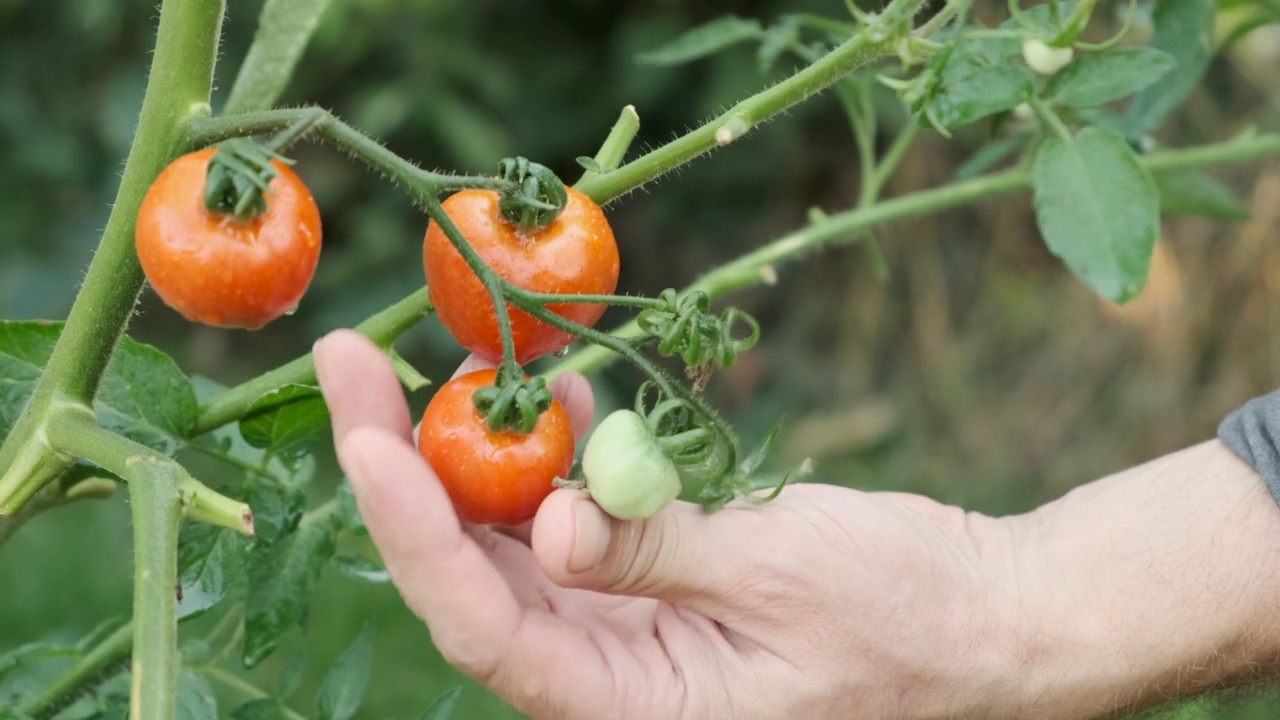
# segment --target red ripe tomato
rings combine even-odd
[[[295,308],[312,280],[321,250],[321,219],[313,197],[299,177],[286,165],[273,161],[278,174],[269,184],[265,195],[266,211],[244,222],[206,210],[203,200],[206,169],[216,150],[209,148],[178,157],[154,180],[139,209],[135,233],[135,245],[140,264],[149,282],[163,302],[191,321],[218,327],[257,329]]]
[[[428,404],[419,427],[418,448],[421,455],[439,478],[461,519],[470,523],[517,526],[533,518],[542,501],[554,490],[554,479],[567,477],[573,463],[575,442],[567,412],[557,400],[540,416],[534,430],[528,434],[490,431],[473,404],[472,395],[478,389],[494,383],[495,370],[480,370],[453,379],[443,385]]]
[[[562,213],[546,229],[525,235],[505,221],[496,192],[464,189],[442,202],[446,213],[482,259],[497,274],[517,286],[535,292],[571,294],[613,294],[619,275],[619,255],[614,236],[601,208],[585,195],[568,187],[568,201]],[[429,224],[424,241],[424,268],[431,301],[442,324],[462,347],[495,364],[501,359],[501,343],[492,302],[483,285],[435,222]],[[567,346],[573,337],[508,306],[517,361],[521,365]],[[606,307],[602,304],[552,304],[546,308],[586,327],[594,325]]]

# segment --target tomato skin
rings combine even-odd
[[[320,213],[306,185],[287,165],[272,161],[279,174],[269,183],[265,212],[245,222],[207,211],[203,197],[207,164],[216,151],[210,148],[180,156],[164,169],[150,187],[138,211],[135,240],[138,258],[147,279],[162,301],[190,321],[217,327],[255,330],[295,308],[308,287],[318,264],[322,237]]]
[[[567,412],[557,400],[540,416],[533,432],[523,435],[512,432],[492,433],[472,402],[472,395],[477,389],[494,383],[495,370],[472,371],[442,385],[427,405],[418,432],[418,451],[440,480],[461,519],[469,523],[517,526],[532,519],[541,503],[554,489],[553,482],[556,478],[566,478],[573,465],[575,440]]]
[[[653,516],[676,500],[682,489],[678,468],[666,455],[641,416],[629,409],[620,409],[613,412],[600,422],[586,444],[582,460],[582,469],[588,492],[600,508],[613,517],[623,520],[643,519]]]
[[[535,233],[524,235],[502,217],[496,192],[468,189],[453,194],[442,203],[446,213],[482,259],[495,273],[521,288],[535,292],[575,294],[613,294],[617,284],[620,262],[615,237],[601,209],[587,196],[567,186],[568,198],[564,211],[551,225]],[[501,360],[501,343],[491,298],[480,281],[434,221],[428,225],[423,244],[424,269],[430,299],[442,324],[462,347],[493,363]],[[517,362],[523,364],[566,347],[574,338],[508,305]],[[587,328],[595,324],[606,309],[603,304],[552,304],[546,308]]]

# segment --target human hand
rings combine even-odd
[[[1009,537],[994,522],[919,497],[892,493],[870,494],[824,485],[793,485],[765,506],[732,505],[713,515],[682,502],[647,520],[625,523],[606,517],[582,491],[558,490],[543,503],[533,524],[510,532],[460,524],[442,487],[415,449],[407,407],[386,357],[362,336],[342,330],[317,343],[314,362],[332,414],[335,443],[368,529],[407,605],[426,623],[439,650],[451,663],[533,718],[573,720],[756,718],[996,717],[1009,683]],[[551,385],[581,436],[592,417],[591,391],[584,378],[567,374]]]

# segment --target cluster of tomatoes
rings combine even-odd
[[[305,293],[317,267],[321,245],[320,215],[311,193],[299,177],[280,159],[263,160],[257,183],[234,174],[220,187],[212,187],[218,149],[208,148],[176,158],[155,180],[138,211],[135,239],[138,258],[149,283],[162,301],[191,321],[219,327],[256,329],[292,311]],[[462,520],[515,526],[531,519],[558,479],[567,478],[574,460],[575,438],[565,408],[553,399],[529,432],[493,431],[472,399],[478,390],[495,384],[495,369],[462,374],[441,386],[424,412],[417,440],[420,453],[442,481]],[[538,293],[609,295],[615,291],[619,272],[619,256],[613,233],[600,207],[585,195],[568,187],[564,209],[545,227],[522,231],[504,216],[496,191],[462,190],[441,203],[446,214],[481,260],[498,275],[518,287]],[[437,317],[461,346],[491,364],[501,363],[504,353],[495,310],[487,289],[437,222],[427,227],[422,250],[425,278]],[[573,337],[507,304],[515,361],[521,365],[567,347]],[[604,303],[550,304],[547,309],[588,328],[603,314]],[[606,475],[612,461],[594,449],[588,459]],[[257,203],[244,213],[246,191]]]

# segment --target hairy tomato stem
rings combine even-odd
[[[0,449],[0,514],[15,514],[29,497],[71,465],[74,459],[45,455],[42,462],[28,462],[26,467],[15,467],[16,458],[39,448],[52,403],[59,397],[86,405],[91,404],[112,354],[129,321],[144,281],[133,243],[136,212],[153,180],[182,149],[188,118],[209,112],[209,96],[224,7],[222,0],[165,0],[161,6],[154,57],[134,139],[107,225],[61,333],[28,402]],[[26,476],[34,468],[40,471]]]

